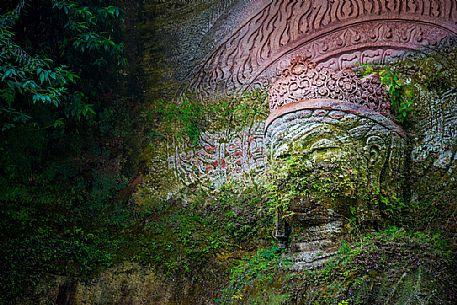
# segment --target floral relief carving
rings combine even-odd
[[[390,106],[386,90],[382,85],[378,77],[373,75],[362,79],[357,76],[351,69],[337,70],[320,66],[319,67],[303,58],[299,57],[293,61],[289,68],[283,71],[281,76],[271,87],[269,94],[270,109],[273,110],[281,107],[287,104],[296,102],[302,100],[310,99],[327,98],[356,103],[386,116],[390,116]]]

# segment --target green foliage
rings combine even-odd
[[[420,89],[435,92],[439,95],[443,94],[451,90],[455,90],[455,85],[457,82],[457,52],[454,47],[446,50],[440,49],[433,49],[427,50],[426,56],[418,56],[414,58],[399,61],[389,65],[376,65],[368,64],[362,65],[360,71],[363,76],[374,74],[379,75],[382,84],[386,87],[391,101],[391,105],[397,116],[397,120],[401,123],[406,123],[411,115],[414,105],[418,98]]]
[[[263,91],[250,91],[240,96],[236,96],[211,102],[205,102],[193,97],[183,96],[178,103],[164,100],[159,100],[152,111],[153,116],[159,115],[159,125],[158,129],[162,136],[169,136],[173,137],[178,141],[188,141],[193,145],[197,144],[203,131],[215,132],[229,129],[234,132],[250,126],[256,122],[266,118],[268,111],[266,99],[268,95]]]
[[[203,107],[195,100],[184,96],[181,101],[177,103],[161,100],[159,102],[159,108],[157,112],[161,117],[163,124],[163,130],[164,134],[173,134],[178,139],[188,139],[193,145],[197,144],[204,125],[203,117],[204,113]]]
[[[135,155],[133,126],[138,123],[130,101],[117,98],[111,89],[117,86],[118,67],[125,63],[118,25],[122,20],[122,11],[110,1],[19,0],[3,3],[0,19],[0,103],[1,128],[0,165],[0,304],[11,304],[15,298],[25,296],[44,275],[58,275],[86,279],[125,259],[153,266],[171,279],[187,277],[198,282],[205,270],[218,271],[217,277],[226,277],[229,283],[219,302],[225,303],[278,304],[288,302],[298,294],[287,285],[289,278],[282,272],[288,263],[276,246],[272,246],[273,215],[278,208],[286,212],[292,201],[311,192],[325,194],[334,199],[340,190],[331,188],[328,178],[311,185],[303,177],[303,159],[291,158],[286,163],[289,173],[279,172],[276,186],[249,185],[241,187],[228,183],[215,192],[190,187],[165,199],[159,196],[155,185],[142,188],[132,204],[127,205],[120,195],[124,191],[134,191],[127,186],[129,179],[138,169],[131,155]],[[351,299],[347,289],[361,284],[366,268],[371,268],[370,255],[384,254],[388,245],[406,256],[405,265],[416,267],[412,249],[417,245],[432,258],[449,257],[450,253],[445,240],[439,234],[423,232],[410,233],[398,228],[390,228],[383,232],[364,237],[359,243],[343,243],[337,258],[305,281],[321,289],[313,298],[344,304]],[[266,117],[268,113],[265,92],[254,91],[241,96],[210,103],[184,97],[179,104],[161,101],[153,105],[149,113],[155,124],[150,132],[159,141],[168,136],[196,144],[203,131],[240,130]],[[394,69],[380,74],[394,99],[400,113],[407,113],[408,103],[402,105],[402,97],[408,84],[402,82]],[[383,200],[386,213],[397,214],[398,203]],[[429,86],[434,86],[446,75],[443,71]],[[399,241],[409,243],[408,247],[396,247]]]
[[[283,281],[278,281],[279,275],[291,264],[290,260],[283,258],[283,252],[277,247],[273,245],[272,247],[258,249],[254,255],[250,255],[242,259],[238,265],[231,269],[230,276],[230,281],[228,287],[224,289],[222,298],[217,300],[217,304],[287,304],[289,296],[281,292]]]
[[[243,95],[219,102],[215,106],[214,112],[207,117],[214,122],[220,122],[215,124],[219,130],[229,128],[235,131],[239,131],[247,127],[251,127],[256,122],[265,120],[269,113],[269,110],[267,100],[267,92],[258,90],[245,92]]]
[[[123,55],[123,44],[116,42],[111,36],[115,25],[122,16],[118,7],[99,5],[97,1],[88,1],[89,5],[83,5],[81,1],[39,0],[32,1],[23,0],[15,7],[11,7],[10,11],[0,16],[0,81],[0,115],[3,131],[19,125],[28,125],[34,128],[62,127],[64,119],[90,119],[94,118],[97,97],[90,85],[90,78],[107,68],[108,64],[114,61],[118,64],[125,63]],[[47,112],[46,116],[36,112],[42,109]]]
[[[399,221],[399,220],[408,207],[408,205],[403,199],[395,197],[396,196],[386,197],[381,194],[379,196],[379,202],[380,208],[384,215],[386,216],[393,221]]]
[[[411,112],[415,101],[417,98],[417,90],[409,78],[405,78],[398,70],[397,65],[380,65],[364,64],[361,68],[361,72],[363,77],[374,74],[378,75],[382,84],[384,85],[387,90],[390,100],[391,106],[396,115],[396,119],[401,123],[406,123]]]
[[[132,239],[124,251],[133,251],[128,255],[134,255],[134,260],[144,263],[152,264],[168,276],[186,275],[192,277],[198,277],[202,268],[217,262],[224,263],[229,260],[233,252],[247,251],[271,240],[270,234],[273,222],[272,217],[266,209],[264,191],[262,187],[247,184],[242,188],[226,183],[222,188],[214,192],[202,189],[194,190],[191,194],[179,193],[166,200],[152,197],[147,189],[140,190],[136,198],[141,207],[141,213],[148,222],[132,234]]]
[[[51,274],[87,278],[112,265],[117,259],[116,253],[121,239],[116,233],[133,224],[132,211],[116,196],[127,184],[129,172],[125,167],[127,141],[132,141],[132,119],[129,112],[132,106],[112,94],[112,89],[118,81],[117,72],[124,60],[123,47],[118,38],[119,26],[122,21],[121,11],[109,1],[96,1],[20,0],[2,2],[0,13],[0,127],[0,239],[1,272],[0,279],[0,304],[12,304],[17,296],[26,296],[45,274]],[[112,113],[102,117],[101,113]]]
[[[418,86],[428,91],[435,92],[440,95],[450,90],[455,89],[455,85],[457,82],[457,51],[454,44],[454,47],[445,49],[441,48],[438,48],[426,50],[425,56],[420,56],[402,61],[395,64],[397,72],[401,74],[403,78],[411,80],[411,84]]]
[[[447,243],[439,233],[423,231],[409,231],[393,226],[378,232],[366,234],[351,241],[343,241],[335,256],[321,268],[290,274],[287,267],[292,263],[286,254],[275,247],[263,248],[241,260],[239,264],[231,269],[230,281],[219,300],[220,304],[323,304],[385,304],[397,300],[396,304],[404,304],[402,300],[414,299],[426,290],[429,296],[444,301],[453,293],[443,293],[453,278],[443,277],[443,283],[437,284],[429,277],[435,273],[446,272],[452,263],[452,253]]]
[[[26,296],[29,291],[23,287],[33,288],[45,273],[86,278],[112,265],[115,257],[116,249],[116,235],[111,230],[119,231],[128,223],[129,211],[122,208],[121,202],[114,206],[112,202],[112,195],[122,184],[108,176],[102,184],[94,183],[91,189],[87,189],[84,179],[75,177],[67,178],[56,183],[53,176],[69,170],[68,166],[48,163],[48,171],[36,176],[33,184],[20,182],[16,179],[12,180],[0,179],[1,204],[0,215],[1,245],[0,254],[3,258],[2,263],[2,276],[0,280],[2,291],[1,304],[18,296]],[[122,222],[117,221],[121,216]]]

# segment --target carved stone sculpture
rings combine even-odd
[[[286,73],[270,89],[270,105],[272,110],[266,124],[266,136],[268,140],[273,188],[277,195],[279,204],[277,229],[276,236],[286,245],[288,240],[296,260],[295,269],[312,267],[320,264],[335,251],[338,245],[337,240],[345,230],[351,217],[355,217],[359,223],[366,224],[375,223],[379,218],[378,200],[381,195],[392,202],[402,197],[404,163],[406,151],[406,140],[404,131],[391,120],[388,102],[377,82],[370,79],[367,86],[350,71],[334,71],[327,69],[323,77],[335,84],[341,82],[348,85],[338,85],[337,89],[319,96],[319,88],[316,84],[323,75],[305,68],[294,74]],[[298,83],[304,81],[294,93],[289,89],[285,95],[278,94],[292,82]],[[293,71],[298,64],[295,60],[288,71]],[[321,86],[328,86],[328,81],[322,79]],[[380,92],[380,96],[371,95],[372,92]]]
[[[271,84],[275,77],[297,56],[302,56],[320,65],[337,69],[349,67],[357,63],[376,62],[382,63],[403,56],[411,50],[418,50],[442,43],[443,39],[454,36],[457,32],[457,3],[453,0],[344,0],[324,1],[320,0],[298,1],[274,0],[276,1],[257,0],[243,22],[236,26],[207,57],[193,74],[192,88],[211,95],[218,91],[231,93],[254,87],[265,87]]]
[[[248,172],[265,172],[266,156],[264,145],[264,122],[259,122],[239,132],[231,132],[227,131],[218,133],[210,133],[206,132],[201,135],[195,149],[190,150],[190,148],[175,146],[172,154],[168,159],[169,167],[173,169],[182,182],[186,184],[194,183],[198,181],[208,183],[217,186],[223,184],[226,180],[238,177]]]
[[[206,50],[198,59],[194,59],[192,72],[183,72],[184,78],[190,81],[186,88],[197,92],[210,99],[226,94],[238,93],[258,87],[270,90],[270,109],[272,110],[299,99],[330,98],[361,104],[385,116],[390,117],[390,111],[384,89],[374,76],[361,80],[349,69],[360,63],[386,63],[399,58],[416,55],[433,47],[452,44],[457,34],[457,2],[453,0],[342,0],[324,1],[318,0],[300,1],[272,0],[235,1],[223,5],[234,4],[233,10],[224,15],[224,22],[205,22],[205,27],[210,25],[211,30],[204,31],[207,35],[199,50]],[[207,136],[211,141],[201,140],[202,149],[194,153],[182,153],[179,149],[170,163],[182,177],[223,182],[233,176],[252,170],[250,158],[225,158],[231,155],[230,149],[221,154],[213,154],[212,150],[220,142],[233,141],[229,139],[218,140],[219,135]],[[258,152],[255,160],[262,160],[264,141],[262,133],[253,132]],[[183,48],[181,62],[188,63],[189,49]],[[255,169],[262,173],[265,162],[256,162]],[[246,145],[242,145],[243,156],[250,154]],[[220,16],[222,9],[216,9],[216,16]],[[204,151],[208,145],[212,151]],[[441,159],[448,160],[447,153]],[[303,95],[305,86],[307,94]],[[238,135],[232,140],[237,141]]]
[[[297,266],[315,263],[327,255],[314,256],[309,253],[332,253],[335,243],[331,240],[344,232],[347,219],[355,214],[363,223],[374,222],[380,215],[376,203],[381,197],[394,201],[402,196],[402,174],[405,157],[405,134],[394,122],[386,91],[375,76],[360,79],[352,69],[357,65],[365,63],[387,63],[396,59],[420,54],[436,47],[454,45],[457,32],[457,2],[453,0],[343,0],[321,1],[252,0],[235,2],[246,6],[238,6],[230,14],[232,22],[215,22],[205,41],[210,42],[187,79],[189,88],[209,99],[226,94],[238,93],[258,87],[268,90],[271,115],[265,124],[266,136],[262,133],[263,122],[241,134],[234,135],[227,131],[220,134],[203,134],[197,148],[183,152],[180,148],[173,150],[168,162],[185,182],[212,181],[215,186],[249,172],[264,173],[267,166],[279,171],[275,184],[279,193],[301,193],[297,198],[287,195],[288,210],[295,215],[278,222],[278,237],[288,238],[297,254]],[[440,97],[420,102],[425,110],[412,129],[410,165],[411,198],[415,201],[438,201],[438,194],[445,193],[444,198],[453,198],[444,189],[453,189],[456,179],[449,177],[455,169],[457,157],[455,150],[455,98]],[[443,183],[435,183],[434,192],[428,195],[429,176],[435,174],[437,169]],[[295,178],[303,183],[300,190],[290,190],[286,178]],[[306,236],[298,237],[297,228],[307,228]],[[266,142],[270,148],[269,165],[266,161]],[[422,171],[424,161],[430,166]],[[291,176],[291,172],[301,173],[296,177]],[[319,193],[318,199],[308,199]]]
[[[382,85],[378,77],[374,75],[369,76],[362,79],[355,74],[353,70],[348,68],[339,70],[318,66],[302,57],[297,57],[292,62],[290,66],[284,70],[278,79],[270,89],[269,94],[270,111],[276,109],[289,103],[293,103],[303,99],[308,99],[327,98],[348,101],[365,106],[370,109],[381,113],[386,116],[390,116],[390,106],[385,88]]]

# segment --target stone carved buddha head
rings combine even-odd
[[[406,139],[404,132],[389,116],[388,102],[379,94],[375,96],[363,91],[381,92],[382,88],[374,79],[361,80],[352,72],[346,71],[314,70],[311,74],[302,68],[302,74],[285,73],[270,91],[270,103],[271,113],[266,125],[266,135],[268,142],[272,182],[280,207],[278,212],[277,237],[284,242],[289,239],[292,251],[296,251],[298,268],[315,265],[335,251],[335,241],[344,230],[348,218],[355,217],[361,224],[375,223],[380,217],[378,201],[380,196],[395,199],[401,197],[403,186],[403,172],[405,159]],[[287,93],[287,89],[292,87],[296,91]],[[287,94],[278,95],[281,90]],[[370,86],[363,84],[368,81]],[[332,91],[329,98],[328,90]]]

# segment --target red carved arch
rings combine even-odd
[[[420,49],[436,45],[446,38],[455,36],[457,32],[457,0],[357,0],[301,1],[275,0],[267,4],[244,23],[234,30],[206,60],[192,77],[192,87],[200,91],[209,93],[218,91],[231,92],[245,89],[257,85],[268,85],[290,62],[296,56],[307,58],[318,64],[334,68],[343,68],[352,65],[356,62],[383,61],[400,56],[406,51]]]

